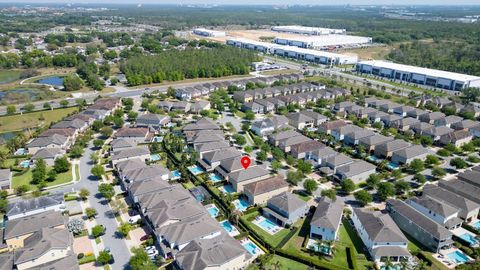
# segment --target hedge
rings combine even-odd
[[[296,227],[292,227],[290,230],[290,231],[281,241],[275,248],[277,249],[281,249],[297,232],[300,229]]]
[[[475,228],[470,225],[466,224],[463,224],[462,227],[467,230],[475,234],[480,234],[480,230]]]
[[[304,255],[302,253],[298,252],[295,253],[280,249],[275,251],[277,255],[281,255],[282,256],[293,260],[310,266],[315,266],[316,269],[325,270],[348,270],[348,268],[341,267],[335,264],[329,263],[331,262],[317,260]]]

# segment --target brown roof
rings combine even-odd
[[[345,121],[341,120],[337,120],[333,121],[328,121],[324,123],[321,124],[320,127],[321,128],[324,130],[330,130],[332,129],[341,127],[347,125],[347,123]]]
[[[450,142],[455,142],[458,140],[464,139],[470,137],[471,135],[469,131],[465,130],[458,130],[449,133],[443,136],[446,136]]]
[[[95,118],[89,115],[83,114],[75,114],[70,116],[64,119],[67,120],[71,120],[69,121],[73,120],[78,119],[82,120],[86,122],[88,122],[92,119],[94,119]]]
[[[76,130],[72,128],[62,128],[58,129],[49,129],[41,133],[38,137],[47,137],[57,134],[67,137],[73,136]]]
[[[326,146],[322,143],[314,140],[309,140],[311,141],[302,142],[291,146],[291,150],[297,153],[302,153],[319,149],[323,148]]]
[[[116,134],[116,137],[145,137],[148,133],[148,128],[136,127],[124,127],[120,129],[119,129]]]
[[[97,109],[112,110],[117,105],[120,100],[119,98],[101,98],[103,99],[98,99],[93,105],[88,108],[90,109]]]
[[[282,176],[278,175],[273,177],[263,180],[248,184],[244,186],[244,191],[249,193],[255,196],[256,195],[267,193],[278,189],[283,188],[288,186],[288,184],[284,179]]]

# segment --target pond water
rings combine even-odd
[[[64,77],[54,76],[49,76],[51,77],[46,77],[38,80],[37,83],[46,84],[56,86],[63,86]]]

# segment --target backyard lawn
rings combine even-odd
[[[63,108],[52,110],[36,112],[29,113],[25,113],[21,115],[2,116],[0,119],[1,124],[0,127],[0,133],[7,132],[22,130],[26,128],[33,128],[39,126],[39,125],[46,126],[50,125],[50,123],[59,121],[68,115],[74,113],[79,109],[76,107],[70,107],[68,108]],[[43,120],[39,119],[43,118]]]
[[[254,217],[260,215],[258,211],[257,211],[247,214],[240,218],[243,219],[248,225],[248,226],[264,239],[271,245],[275,247],[287,236],[290,231],[289,229],[283,229],[275,234],[273,235],[272,235],[265,231],[261,228],[254,224],[250,221],[248,221],[249,218]],[[300,220],[293,226],[300,226],[302,221],[304,220]]]
[[[15,190],[18,186],[25,185],[29,186],[29,190],[31,191],[35,189],[35,185],[32,185],[30,182],[32,178],[32,173],[30,168],[27,172],[19,176],[13,176],[12,179],[12,186]],[[47,187],[61,184],[66,183],[72,181],[72,172],[70,167],[70,170],[64,173],[62,173],[58,174],[55,180],[51,182],[47,181],[46,180]],[[46,169],[49,170],[50,168]]]
[[[306,265],[293,260],[276,255],[274,255],[272,259],[266,263],[265,269],[270,270],[276,269],[297,270],[306,270],[310,268]],[[276,265],[279,268],[274,268],[274,265],[278,262],[280,263]]]

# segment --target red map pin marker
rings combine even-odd
[[[251,162],[251,158],[250,160],[249,156],[243,156],[241,159],[241,163],[244,169],[247,169],[249,166]]]

